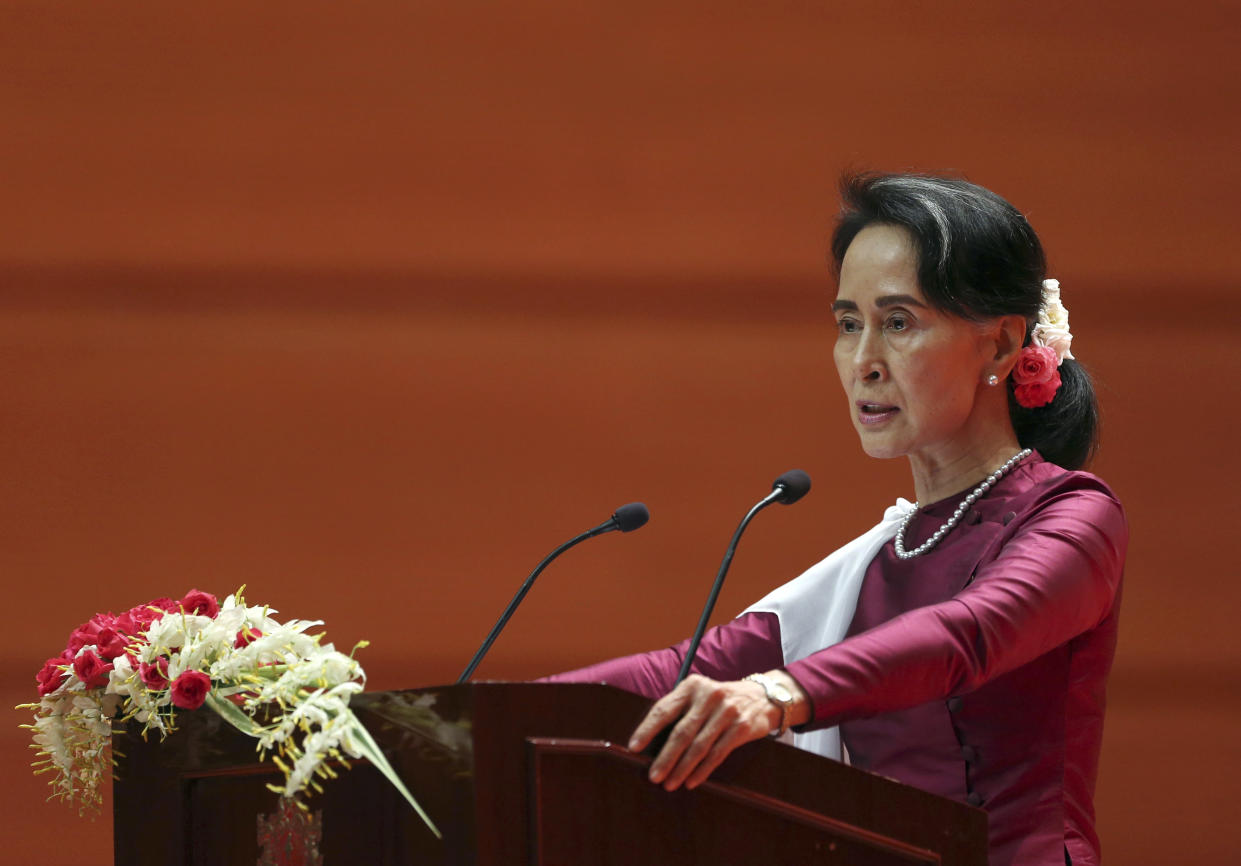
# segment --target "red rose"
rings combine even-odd
[[[1012,372],[1013,382],[1018,385],[1029,384],[1038,384],[1048,382],[1056,372],[1059,361],[1055,351],[1049,347],[1041,346],[1028,346],[1022,349],[1017,363]]]
[[[172,683],[171,700],[174,705],[187,709],[196,709],[203,704],[211,688],[211,681],[208,675],[199,671],[190,670],[183,673]]]
[[[81,625],[72,632],[67,643],[66,651],[71,659],[76,657],[77,653],[83,646],[94,645],[100,628],[92,622],[88,622]]]
[[[115,615],[109,612],[102,612],[96,614],[89,620],[87,625],[91,626],[96,633],[101,629],[107,627],[113,627],[116,619]]]
[[[153,664],[141,663],[139,667],[140,678],[148,689],[159,691],[168,687],[167,673],[168,669],[168,659],[160,656]]]
[[[53,658],[48,660],[36,676],[38,684],[38,692],[41,697],[52,693],[60,686],[67,674],[64,668],[66,661],[62,658]]]
[[[248,626],[245,626],[237,633],[234,644],[234,648],[239,649],[244,648],[263,635],[262,631]]]
[[[195,589],[192,589],[180,602],[181,608],[187,613],[206,616],[214,619],[220,610],[216,597],[209,593]]]
[[[113,668],[112,663],[105,663],[93,650],[85,650],[79,654],[73,663],[74,672],[88,689],[100,687],[106,684],[108,678],[108,674]]]
[[[143,632],[154,622],[160,619],[166,612],[178,612],[178,603],[169,598],[163,597],[134,607],[117,618],[117,628],[131,635],[137,635]]]
[[[145,630],[131,612],[126,612],[117,617],[115,628],[117,631],[129,636],[136,636]]]
[[[1037,408],[1051,403],[1062,381],[1058,370],[1059,358],[1052,348],[1044,346],[1029,346],[1022,349],[1017,365],[1013,368],[1014,395],[1018,403],[1025,408]]]
[[[110,661],[125,653],[128,642],[124,634],[111,627],[101,629],[95,640],[99,653],[103,658]]]
[[[1025,385],[1018,385],[1014,387],[1014,395],[1019,405],[1029,409],[1042,407],[1052,402],[1062,382],[1057,371],[1049,382]]]

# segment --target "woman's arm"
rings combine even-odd
[[[785,668],[814,699],[813,727],[831,726],[841,721],[909,707],[973,689],[1054,649],[1099,624],[1111,611],[1121,579],[1128,532],[1119,502],[1097,489],[1054,495],[1027,519],[995,560],[980,568],[971,584],[947,602],[915,609]]]
[[[690,672],[719,680],[732,680],[783,665],[778,616],[770,612],[748,613],[707,631],[697,650]],[[601,682],[654,699],[660,698],[672,690],[689,643],[689,639],[669,648],[614,659],[565,673],[545,677],[539,682]]]

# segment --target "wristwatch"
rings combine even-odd
[[[781,737],[787,732],[789,724],[789,712],[794,700],[793,693],[784,685],[763,673],[756,673],[745,676],[743,681],[750,681],[755,682],[762,686],[769,701],[779,707],[781,712],[779,726],[771,731],[768,736],[775,738]]]

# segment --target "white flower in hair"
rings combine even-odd
[[[1057,280],[1050,279],[1043,282],[1043,301],[1040,309],[1039,320],[1042,324],[1068,328],[1068,312],[1061,302],[1059,284]]]
[[[1032,332],[1032,341],[1035,345],[1048,347],[1054,350],[1060,362],[1067,358],[1074,359],[1070,349],[1072,340],[1072,335],[1069,326],[1069,315],[1067,309],[1060,300],[1060,289],[1058,280],[1049,279],[1043,281],[1043,298],[1038,315],[1038,320]]]

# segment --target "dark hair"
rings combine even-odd
[[[842,211],[831,244],[837,277],[848,247],[861,230],[872,224],[894,225],[908,230],[917,251],[919,285],[929,304],[943,311],[974,321],[1005,315],[1022,315],[1027,323],[1025,340],[1027,345],[1042,301],[1042,282],[1046,275],[1046,260],[1039,239],[1025,217],[1003,198],[984,188],[959,179],[927,175],[865,173],[845,176],[841,181]],[[1030,410],[1017,405],[1009,380],[1009,411],[1020,445],[1037,449],[1044,458],[1067,469],[1079,469],[1087,463],[1097,447],[1098,407],[1088,372],[1076,361],[1066,358],[1060,367],[1061,385],[1050,405]]]

